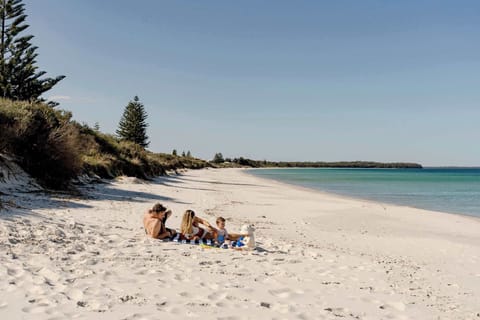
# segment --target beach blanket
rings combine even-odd
[[[163,239],[163,241],[168,242],[174,242],[180,244],[198,245],[199,246],[203,248],[220,248],[227,249],[230,247],[225,243],[219,243],[213,240],[206,240],[202,239],[198,240],[187,240],[179,233],[177,233],[174,237],[167,239]],[[237,241],[232,242],[232,247],[239,249],[240,248],[244,246],[243,242],[242,241],[243,237],[242,237]]]
[[[216,245],[216,243],[212,240],[202,240],[204,239],[196,240],[190,240],[182,239],[181,234],[177,233],[173,238],[169,239],[166,240],[169,241],[181,244],[198,245],[202,246],[206,246],[215,247]]]

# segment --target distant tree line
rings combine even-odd
[[[212,161],[214,163],[218,164],[227,162],[241,166],[245,166],[255,168],[270,167],[287,168],[291,167],[292,168],[413,168],[422,168],[422,165],[415,163],[395,162],[391,163],[387,163],[367,161],[350,161],[328,162],[275,162],[264,160],[254,160],[241,157],[231,159],[227,158],[222,162],[223,157],[221,153],[217,153]]]

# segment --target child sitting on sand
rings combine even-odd
[[[222,217],[218,217],[216,220],[217,229],[213,229],[213,235],[216,242],[223,248],[229,248],[240,247],[239,243],[243,238],[248,236],[248,233],[239,233],[241,234],[229,233],[226,229],[226,219]]]
[[[222,246],[231,247],[231,243],[228,232],[225,227],[226,223],[226,220],[222,217],[218,217],[216,220],[217,229],[215,233],[215,240]]]

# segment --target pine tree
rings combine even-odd
[[[222,153],[216,153],[212,161],[214,163],[224,163],[225,161],[223,157]]]
[[[139,102],[138,96],[135,96],[133,101],[130,101],[125,108],[123,115],[119,123],[119,127],[116,132],[121,139],[134,142],[145,148],[149,145],[148,138],[146,131],[148,124],[146,120],[148,116],[144,108],[143,104]]]
[[[30,44],[34,35],[22,35],[22,32],[26,30],[29,26],[25,21],[27,17],[22,0],[0,0],[0,96],[14,100],[45,101],[39,97],[45,92],[49,90],[66,76],[58,76],[54,78],[41,78],[47,73],[44,71],[37,71],[36,60],[38,55],[35,51],[39,48]],[[53,101],[52,106],[56,105]]]
[[[191,152],[189,151],[191,150],[189,150],[186,155],[187,158],[191,158],[192,156]]]
[[[186,156],[185,151],[183,151],[181,156],[184,157]]]
[[[172,152],[172,154],[173,156],[177,156],[177,151],[175,148]]]

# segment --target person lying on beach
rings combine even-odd
[[[188,240],[193,240],[214,239],[213,231],[215,230],[207,220],[201,218],[196,216],[194,210],[187,210],[184,214],[182,218],[181,226],[180,231],[183,236]],[[208,228],[208,230],[200,227],[200,223]]]
[[[157,239],[163,239],[173,237],[176,233],[176,231],[172,229],[166,228],[166,220],[171,216],[172,212],[165,207],[161,203],[156,203],[151,210],[150,208],[144,215],[143,222],[146,234],[151,237]]]

